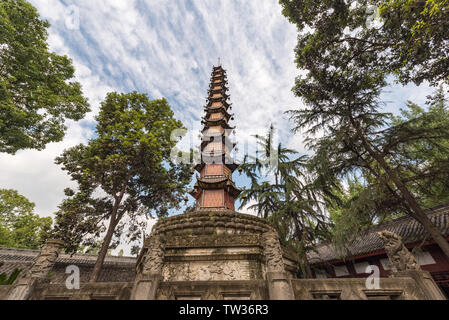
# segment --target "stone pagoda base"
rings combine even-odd
[[[24,266],[24,271],[12,286],[0,286],[0,300],[165,300],[235,300],[239,299],[260,300],[285,299],[308,300],[376,300],[380,299],[403,300],[445,300],[444,295],[428,272],[417,269],[407,269],[395,272],[388,278],[380,278],[377,286],[368,286],[366,278],[308,279],[295,279],[291,277],[297,272],[297,262],[287,250],[281,248],[277,234],[268,226],[264,220],[230,211],[213,211],[207,210],[165,219],[158,224],[153,233],[147,240],[137,263],[135,259],[129,260],[132,269],[137,268],[137,276],[132,276],[132,280],[126,280],[130,275],[120,267],[121,283],[110,278],[105,282],[90,283],[82,281],[79,288],[68,287],[66,279],[69,275],[64,273],[53,279],[50,275],[61,271],[60,265],[70,266],[86,263],[86,256],[75,261],[66,254],[59,255],[62,245],[61,241],[49,240],[40,252],[35,252],[32,265]],[[409,257],[401,260],[396,251],[388,256],[393,262],[410,261],[410,252],[401,249],[400,254]],[[13,259],[17,262],[18,252],[14,251]]]
[[[137,275],[133,295],[134,299],[152,299],[205,298],[206,291],[187,289],[193,286],[200,287],[215,282],[221,289],[214,290],[213,298],[217,299],[231,296],[235,298],[246,292],[247,298],[265,297],[260,285],[268,282],[269,299],[286,299],[293,298],[290,279],[295,278],[299,270],[299,265],[294,253],[281,247],[277,234],[267,221],[253,216],[222,209],[212,210],[203,209],[189,213],[160,220],[154,227],[151,235],[146,241],[137,261]]]

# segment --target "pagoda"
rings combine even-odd
[[[200,161],[193,167],[197,172],[197,180],[191,193],[196,200],[195,210],[158,220],[150,234],[146,239],[136,263],[136,277],[130,299],[158,300],[173,299],[210,299],[214,300],[233,299],[293,299],[293,293],[289,279],[295,277],[299,269],[299,264],[295,252],[281,247],[278,234],[266,219],[235,211],[234,206],[235,199],[241,192],[233,182],[232,175],[239,167],[232,159],[231,154],[236,144],[230,139],[234,129],[229,123],[233,118],[228,92],[226,72],[219,63],[217,67],[213,67],[201,130]]]
[[[240,191],[232,182],[232,173],[238,168],[229,155],[236,145],[230,141],[229,134],[233,129],[228,123],[233,118],[229,111],[232,107],[227,101],[226,73],[220,64],[213,71],[203,122],[201,150],[201,162],[194,167],[200,174],[192,194],[198,200],[196,209],[158,220],[145,240],[137,259],[130,257],[107,257],[101,275],[101,281],[93,283],[87,282],[97,257],[82,254],[70,255],[60,253],[64,243],[59,240],[48,239],[41,251],[0,248],[0,255],[5,263],[0,262],[0,267],[9,272],[18,266],[23,270],[13,285],[0,285],[0,300],[230,300],[353,300],[444,300],[445,296],[427,271],[423,271],[401,241],[401,237],[389,231],[381,232],[379,236],[385,243],[386,253],[395,270],[382,280],[382,287],[368,288],[365,278],[368,274],[359,273],[355,264],[346,266],[345,261],[324,259],[320,257],[308,256],[314,260],[316,276],[329,270],[329,275],[337,275],[338,279],[299,279],[300,263],[297,251],[293,248],[283,246],[275,229],[267,220],[256,216],[234,211],[234,201]],[[81,268],[78,290],[71,287],[75,282],[68,281],[67,269],[77,265]],[[254,315],[266,315],[266,304],[254,304]],[[354,278],[338,275],[336,270],[352,270]],[[329,256],[326,246],[317,249]],[[401,252],[389,250],[393,247],[402,247]],[[181,314],[178,308],[172,313]],[[412,261],[406,267],[404,261]],[[360,260],[358,264],[369,264]],[[19,266],[17,258],[21,257]]]
[[[236,144],[230,140],[230,135],[235,128],[229,125],[229,121],[234,119],[233,115],[229,112],[232,108],[232,104],[228,102],[229,97],[228,93],[226,72],[219,63],[217,67],[213,67],[208,95],[204,109],[205,115],[202,119],[201,143],[200,147],[201,155],[201,161],[195,167],[196,172],[198,170],[197,181],[191,194],[196,200],[196,210],[203,209],[222,209],[235,210],[234,206],[235,198],[240,194],[241,190],[237,188],[232,179],[232,174],[239,167],[235,163],[230,155]]]

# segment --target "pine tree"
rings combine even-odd
[[[175,164],[171,159],[171,152],[177,142],[171,139],[172,130],[183,128],[182,123],[174,118],[172,110],[165,99],[151,100],[144,94],[133,92],[127,94],[109,93],[106,98],[97,117],[96,137],[90,140],[86,146],[82,144],[66,150],[55,160],[78,184],[78,191],[66,190],[67,199],[62,202],[56,215],[55,236],[65,240],[67,251],[76,252],[82,243],[94,248],[103,233],[99,254],[89,281],[94,282],[98,279],[104,259],[110,249],[116,248],[118,242],[112,239],[118,239],[125,232],[131,241],[138,240],[146,226],[145,220],[153,211],[160,217],[167,216],[169,209],[178,207],[186,192],[186,187],[190,181],[190,166],[182,164]]]
[[[255,157],[246,156],[240,170],[251,179],[250,188],[244,190],[240,196],[242,200],[240,209],[252,203],[247,209],[256,211],[259,216],[269,220],[277,230],[283,243],[295,247],[302,263],[304,277],[313,277],[307,258],[307,253],[317,241],[327,238],[328,220],[323,208],[322,195],[319,191],[324,189],[315,187],[312,177],[308,173],[306,156],[298,156],[297,152],[291,149],[284,148],[280,142],[275,149],[273,143],[274,128],[272,126],[265,137],[256,136],[257,142],[261,149]]]

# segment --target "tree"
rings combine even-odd
[[[404,83],[412,81],[418,84],[425,80],[429,81],[433,84],[443,81],[449,84],[449,47],[448,43],[449,35],[449,1],[445,0],[386,0],[372,2],[379,5],[379,14],[384,24],[379,32],[383,39],[377,41],[377,45],[384,48],[384,52],[391,49],[391,56],[386,61],[387,65],[399,78]],[[375,41],[376,36],[372,35],[371,39]]]
[[[377,179],[367,170],[360,170],[360,176],[347,177],[346,188],[340,185],[333,189],[333,193],[339,201],[332,199],[327,199],[327,209],[334,224],[332,230],[332,239],[337,248],[343,249],[361,230],[390,219],[404,215],[407,209],[402,206],[401,201],[385,188],[385,184]],[[448,183],[446,179],[440,179],[439,163],[447,160],[447,155],[440,153],[441,149],[432,146],[421,140],[402,146],[403,162],[408,162],[408,167],[400,176],[407,176],[409,180],[408,186],[422,208],[428,208],[449,201]],[[400,115],[391,117],[393,125],[401,125],[412,124],[415,128],[424,126],[416,119],[425,119],[432,122],[433,126],[438,126],[438,122],[449,122],[449,112],[442,86],[434,95],[429,98],[427,110],[410,101],[406,104],[406,109],[401,109]],[[447,151],[449,140],[440,141]],[[430,120],[429,113],[434,114],[433,118],[438,120]]]
[[[306,109],[291,111],[291,115],[296,124],[296,130],[306,131],[308,147],[316,152],[312,160],[316,173],[325,178],[339,177],[365,170],[375,179],[376,190],[382,194],[388,193],[394,199],[398,199],[405,212],[421,223],[449,258],[449,244],[425,214],[413,190],[415,185],[427,177],[438,175],[442,181],[448,180],[448,162],[437,161],[438,166],[421,168],[414,165],[417,159],[408,150],[409,146],[419,143],[430,146],[443,158],[448,155],[444,141],[449,140],[449,124],[436,118],[432,111],[397,126],[391,122],[391,115],[382,112],[381,107],[380,93],[387,84],[387,76],[398,74],[400,79],[405,81],[410,70],[389,62],[399,52],[395,46],[402,40],[384,26],[390,24],[391,29],[396,24],[404,25],[409,21],[399,14],[386,22],[382,20],[379,27],[371,27],[366,23],[368,16],[365,5],[373,2],[363,1],[351,3],[340,0],[321,2],[281,0],[285,13],[300,29],[296,51],[298,67],[306,69],[307,73],[297,78],[293,92],[304,100]],[[416,57],[417,69],[430,71],[419,73],[415,80],[423,79],[433,83],[446,78],[445,70],[432,69],[432,63],[419,65],[420,57]],[[436,36],[447,42],[447,29]],[[428,47],[437,50],[433,41],[427,41]],[[403,34],[405,40],[411,37],[411,30]],[[428,54],[426,59],[433,62]]]
[[[50,217],[41,217],[33,212],[35,204],[31,202],[25,197],[21,195],[15,190],[0,189],[0,246],[12,248],[37,249],[45,242],[51,228],[52,220]]]
[[[296,151],[285,148],[279,143],[276,150],[273,146],[273,136],[274,130],[272,126],[266,137],[256,136],[258,145],[262,148],[256,157],[245,157],[241,170],[251,179],[251,186],[239,195],[242,200],[240,209],[253,202],[248,208],[256,211],[259,216],[269,220],[272,225],[277,229],[282,243],[296,248],[302,263],[303,274],[307,277],[312,277],[310,266],[306,254],[318,240],[323,240],[327,235],[328,220],[323,209],[321,201],[321,195],[318,191],[323,189],[316,188],[308,172],[306,156],[298,156]]]
[[[0,152],[15,154],[18,150],[31,148],[41,150],[50,142],[56,142],[61,141],[67,128],[64,123],[66,119],[78,121],[90,110],[87,100],[83,97],[80,84],[72,80],[74,76],[74,70],[71,60],[66,56],[60,56],[49,51],[47,42],[49,22],[40,19],[37,11],[29,2],[22,0],[2,0],[0,4]]]
[[[418,140],[403,146],[402,152],[409,163],[409,167],[406,173],[408,179],[419,172],[423,172],[410,185],[412,192],[416,197],[419,204],[426,209],[440,204],[449,201],[449,181],[441,175],[441,167],[444,166],[448,158],[447,153],[449,149],[449,139],[434,139],[432,143],[439,143],[437,148],[426,140]],[[411,125],[414,129],[427,126],[433,127],[436,134],[441,126],[441,125],[449,122],[449,105],[442,86],[433,95],[428,97],[427,107],[423,108],[412,102],[408,101],[406,109],[401,109],[400,115],[392,117],[393,124],[398,126]]]
[[[109,249],[115,248],[117,244],[112,242],[114,236],[119,237],[125,233],[124,228],[128,224],[127,235],[130,241],[138,240],[146,226],[146,219],[154,210],[159,217],[167,216],[169,208],[176,208],[184,196],[186,187],[191,178],[189,165],[172,163],[170,154],[177,142],[171,139],[172,130],[183,128],[182,123],[174,118],[170,107],[165,99],[150,101],[147,95],[133,92],[128,94],[109,93],[101,106],[100,114],[96,118],[98,122],[96,127],[97,137],[90,140],[87,145],[79,145],[67,150],[56,160],[78,184],[78,191],[66,190],[67,199],[60,205],[56,220],[55,234],[66,241],[68,251],[76,251],[83,242],[95,247],[98,238],[105,232],[90,281],[94,283],[98,279],[104,259]]]
[[[23,270],[16,268],[11,272],[10,276],[9,274],[3,273],[0,274],[0,286],[5,285],[13,285],[13,284],[21,272]],[[0,261],[0,268],[2,265],[4,263]]]
[[[443,81],[449,84],[449,45],[449,2],[445,0],[365,0],[349,1],[337,0],[316,2],[312,0],[280,0],[284,15],[293,23],[297,25],[300,35],[297,50],[297,66],[307,66],[306,69],[316,75],[323,66],[343,67],[346,65],[364,67],[379,67],[383,72],[397,76],[400,81],[405,84],[412,81],[418,84],[425,80],[433,84]]]
[[[329,197],[325,197],[326,209],[329,213],[332,224],[330,239],[337,250],[345,254],[348,245],[353,241],[357,239],[357,235],[362,231],[372,226],[405,215],[404,210],[399,200],[394,198],[391,193],[386,190],[383,183],[375,183],[369,176],[356,177],[347,177],[346,186],[341,185],[335,186],[332,191],[333,198]]]

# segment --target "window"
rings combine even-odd
[[[369,263],[367,262],[362,262],[358,263],[355,263],[354,266],[355,270],[357,274],[366,274],[367,272],[367,270],[366,270],[369,265]]]
[[[334,270],[337,277],[345,276],[349,275],[349,272],[345,264],[340,266],[334,266]]]

